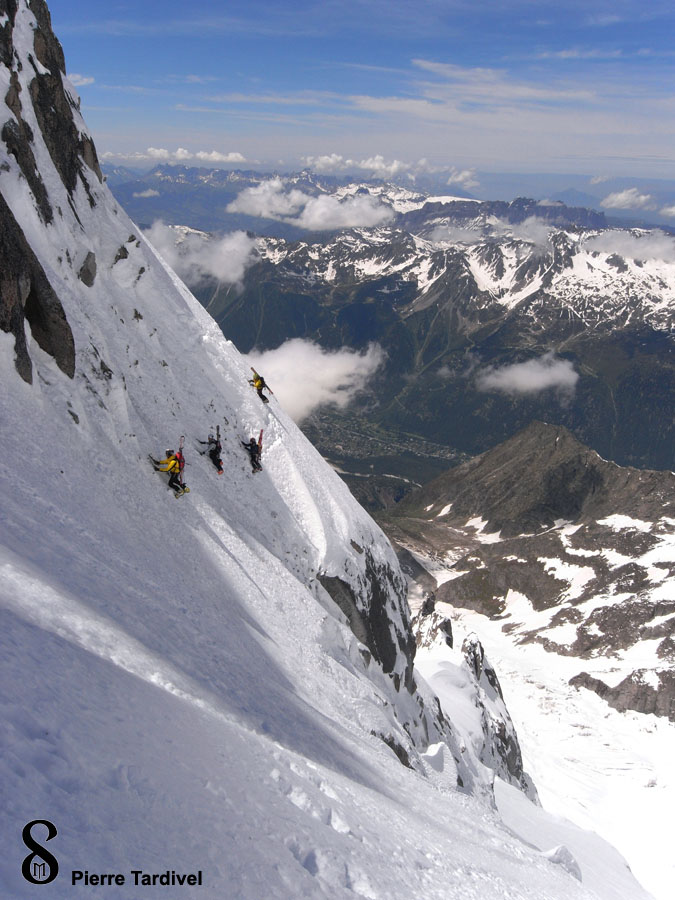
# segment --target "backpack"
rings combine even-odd
[[[184,468],[185,464],[185,460],[183,455],[181,451],[176,451],[175,458],[178,463],[179,467],[179,471],[182,472]]]

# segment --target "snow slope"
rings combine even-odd
[[[585,882],[598,891],[597,880],[600,874],[604,893],[619,900],[634,896],[618,878],[622,866],[611,863],[611,854],[594,845],[600,834],[623,854],[637,878],[660,900],[668,900],[672,893],[673,874],[671,813],[673,792],[672,761],[675,750],[675,727],[665,719],[629,711],[618,713],[591,691],[574,689],[568,683],[575,670],[575,659],[548,652],[539,644],[525,644],[503,627],[503,618],[492,619],[479,613],[438,603],[435,609],[450,618],[456,646],[467,636],[477,633],[499,675],[509,711],[516,726],[526,768],[536,784],[543,809],[552,815],[538,821],[538,811],[514,795],[512,787],[497,781],[497,803],[505,824],[538,847],[565,844],[582,870]],[[439,696],[443,705],[457,703],[451,686],[458,676],[458,652],[437,642],[419,649],[415,664]],[[569,822],[589,830],[585,833],[568,832]],[[473,710],[474,724],[466,733],[476,733],[476,714]]]
[[[210,898],[438,898],[538,900],[600,897],[571,874],[564,854],[545,855],[503,823],[487,791],[488,773],[448,730],[447,745],[432,744],[434,697],[422,681],[418,693],[395,689],[407,666],[400,651],[388,676],[359,643],[317,577],[339,577],[364,599],[368,591],[367,560],[379,571],[394,642],[408,631],[408,610],[397,591],[402,582],[395,556],[382,534],[276,403],[264,408],[247,383],[248,369],[237,352],[92,174],[66,190],[28,100],[35,70],[29,62],[40,1],[20,1],[12,13],[14,49],[19,53],[22,114],[33,134],[32,150],[55,215],[47,225],[15,157],[0,144],[0,189],[64,307],[76,348],[75,375],[70,380],[25,329],[34,378],[29,385],[14,370],[14,337],[0,332],[2,442],[0,577],[0,771],[3,898],[35,898],[35,887],[22,878],[22,827],[37,818],[52,821],[59,833],[48,843],[61,872],[40,896],[136,897],[151,890],[133,885],[132,871],[201,873],[203,886],[151,891],[153,895]],[[147,461],[186,434],[188,495],[176,499]],[[225,472],[221,479],[194,443],[220,424]],[[239,439],[264,430],[263,474],[253,476]],[[73,871],[120,874],[126,882],[113,886],[71,885]],[[90,287],[77,276],[92,253],[97,272]],[[623,877],[628,897],[646,896],[632,879]],[[402,765],[392,748],[406,750],[412,769]],[[10,76],[2,65],[0,83],[4,97]]]

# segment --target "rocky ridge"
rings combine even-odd
[[[497,621],[519,642],[538,642],[549,652],[579,659],[578,672],[572,682],[593,689],[617,708],[664,715],[675,722],[675,474],[628,469],[603,460],[560,427],[535,423],[507,442],[433,480],[380,518],[390,537],[422,560],[434,560],[446,572],[430,595],[426,608],[430,612],[436,602],[473,609]]]

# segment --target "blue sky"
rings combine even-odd
[[[473,171],[584,173],[599,178],[614,176],[672,178],[675,167],[675,5],[671,0],[599,0],[558,2],[519,0],[347,0],[316,3],[297,0],[177,3],[172,0],[134,2],[51,0],[52,25],[64,48],[68,72],[81,95],[83,112],[102,158],[132,164],[161,158],[192,163],[229,161],[239,166],[263,163],[292,167],[310,160],[317,170],[338,171],[351,162],[383,172],[447,169],[460,185],[470,183]]]

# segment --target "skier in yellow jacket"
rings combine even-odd
[[[269,398],[263,394],[263,389],[268,390],[272,395],[273,392],[266,383],[264,378],[251,366],[251,370],[253,373],[253,378],[249,379],[249,383],[255,388],[261,400],[265,403],[269,403]]]
[[[166,458],[162,460],[157,460],[150,456],[150,458],[154,465],[156,471],[166,472],[170,474],[168,485],[172,489],[177,493],[181,493],[184,489],[181,478],[181,471],[180,458],[170,449],[166,449]]]

